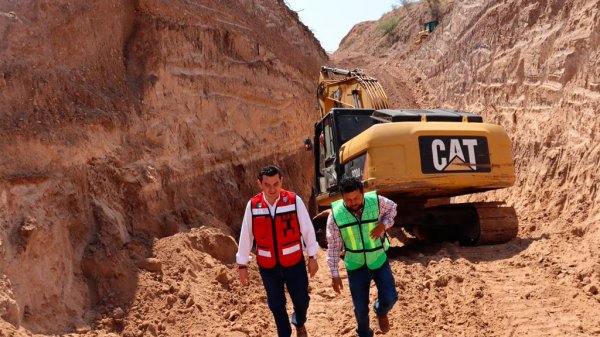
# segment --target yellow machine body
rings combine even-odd
[[[502,202],[491,202],[452,204],[449,197],[509,187],[513,185],[515,180],[511,142],[505,130],[499,125],[484,123],[481,116],[463,111],[443,109],[389,109],[387,97],[380,83],[357,69],[351,70],[322,67],[317,92],[321,118],[315,125],[314,145],[313,150],[315,169],[315,178],[310,205],[318,214],[313,220],[319,243],[325,247],[325,224],[331,203],[341,198],[340,181],[345,177],[358,177],[367,191],[374,190],[398,203],[398,215],[395,220],[396,226],[424,241],[439,240],[458,241],[465,244],[493,244],[507,242],[518,234],[518,220],[513,207],[501,207]],[[312,144],[309,139],[304,144]]]
[[[366,156],[363,167],[350,166],[351,175],[358,176],[363,180],[367,190],[375,190],[384,195],[393,195],[413,197],[435,198],[467,194],[512,186],[515,179],[512,156],[511,142],[503,128],[497,125],[485,123],[423,122],[390,123],[374,125],[342,145],[339,151],[340,164],[344,166],[357,157]],[[470,162],[464,162],[458,157],[438,156],[437,164],[446,166],[446,173],[427,174],[422,172],[422,167],[419,143],[419,136],[438,136],[449,137],[456,136],[457,141],[466,136],[485,137],[489,144],[490,172],[469,172],[473,166]],[[338,193],[321,193],[316,197],[320,206],[326,206],[341,197]]]

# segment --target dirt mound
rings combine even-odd
[[[235,291],[240,285],[237,281],[237,270],[232,268],[237,247],[233,238],[216,229],[203,227],[187,233],[182,233],[156,241],[152,248],[153,256],[144,260],[140,265],[142,269],[138,275],[138,293],[127,311],[113,305],[103,308],[104,316],[97,320],[95,328],[128,336],[156,335],[161,336],[215,336],[231,327],[232,323],[240,319],[241,313],[245,312],[244,302]]]

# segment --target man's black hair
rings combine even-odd
[[[277,166],[273,165],[269,165],[264,167],[263,167],[260,171],[257,177],[262,183],[263,176],[267,176],[272,177],[278,174],[281,179],[281,171]]]
[[[359,190],[362,194],[364,191],[363,185],[360,179],[355,177],[344,177],[340,182],[340,190],[342,194],[344,194]]]

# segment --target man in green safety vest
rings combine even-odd
[[[327,222],[326,233],[328,245],[328,253],[327,260],[332,277],[332,287],[337,293],[341,293],[343,286],[338,269],[338,264],[343,247],[345,249],[344,258],[357,326],[356,331],[359,337],[373,337],[373,331],[369,326],[369,292],[371,281],[374,281],[378,290],[378,298],[373,307],[377,316],[380,330],[384,333],[388,332],[390,328],[388,313],[398,299],[395,283],[386,253],[389,245],[385,231],[393,225],[396,214],[396,203],[382,196],[378,196],[376,191],[364,193],[362,182],[357,178],[343,178],[340,183],[342,199],[332,203],[332,211]]]

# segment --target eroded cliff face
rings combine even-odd
[[[503,125],[512,139],[517,181],[513,188],[493,192],[470,198],[476,200],[486,199],[505,200],[516,207],[520,218],[522,237],[550,237],[549,242],[532,251],[539,255],[555,254],[560,266],[573,266],[580,274],[581,280],[600,280],[600,266],[597,256],[600,243],[600,201],[598,165],[600,161],[600,3],[596,1],[522,1],[484,2],[477,4],[455,2],[453,11],[448,15],[448,25],[443,27],[434,47],[427,43],[407,60],[416,70],[415,77],[425,79],[430,93],[438,103],[481,113],[487,121]],[[450,43],[448,36],[459,36]],[[433,63],[425,62],[426,57],[432,59]]]
[[[0,147],[4,159],[0,163],[0,269],[2,276],[0,312],[5,320],[38,333],[61,333],[90,321],[106,304],[128,307],[138,287],[138,264],[152,254],[152,240],[203,225],[220,228],[226,234],[235,235],[246,200],[255,192],[255,174],[259,167],[272,162],[281,165],[286,174],[286,185],[308,200],[311,175],[310,154],[303,152],[302,140],[311,133],[312,124],[318,115],[314,98],[315,77],[327,57],[315,38],[282,1],[29,1],[0,3],[0,29],[3,39],[0,55],[1,126]]]
[[[341,65],[367,68],[377,76],[381,74],[385,89],[391,93],[392,106],[455,108],[482,114],[485,121],[504,126],[512,140],[517,180],[513,188],[488,193],[471,199],[505,200],[518,209],[521,220],[536,222],[529,230],[558,233],[574,231],[581,235],[589,231],[596,233],[600,216],[597,166],[600,161],[600,121],[598,104],[600,100],[600,65],[598,60],[600,35],[600,4],[596,1],[539,1],[515,0],[511,1],[430,1],[413,4],[385,15],[377,22],[366,23],[356,27],[345,38],[333,59]],[[429,37],[417,44],[418,24],[433,19],[434,6],[440,15],[440,25]],[[396,22],[397,28],[385,31],[390,22]],[[415,98],[407,102],[404,97]]]
[[[430,92],[438,102],[482,113],[487,121],[503,125],[512,136],[517,174],[516,187],[496,195],[518,206],[525,219],[538,216],[548,222],[579,223],[598,218],[600,207],[600,194],[597,190],[598,175],[596,167],[600,160],[600,121],[598,117],[600,97],[600,64],[598,60],[600,36],[600,4],[596,1],[512,1],[508,2],[484,2],[473,4],[455,2],[454,7],[447,17],[434,46],[427,42],[406,61],[414,65],[415,75],[425,79]]]

